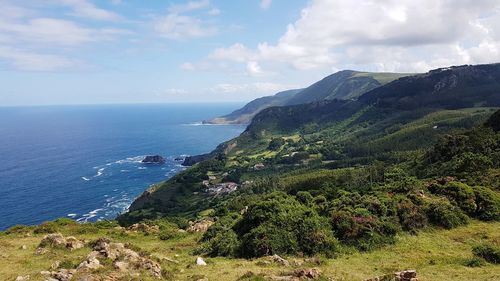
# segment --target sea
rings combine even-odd
[[[226,114],[241,106],[241,104],[226,103],[219,104],[103,105],[10,107],[0,107],[0,230],[19,224],[31,225],[62,217],[70,218],[80,222],[88,222],[114,218],[127,209],[133,200],[152,184],[166,180],[185,168],[177,158],[209,152],[222,142],[238,136],[246,127],[241,125],[203,125],[200,121]],[[160,155],[167,159],[164,165],[144,164],[140,161],[147,155]]]

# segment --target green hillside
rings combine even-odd
[[[278,93],[276,95],[260,98],[250,102],[243,107],[227,115],[204,122],[212,124],[248,124],[256,114],[265,109],[270,107],[302,104],[326,100],[341,99],[345,100],[357,98],[363,94],[373,89],[397,79],[411,74],[393,73],[383,73],[361,72],[348,70],[344,70],[330,75],[308,87],[304,89],[290,90]]]

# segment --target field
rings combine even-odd
[[[264,258],[250,260],[225,258],[205,258],[207,266],[195,266],[196,256],[191,253],[198,245],[197,241],[202,234],[184,234],[170,240],[160,240],[157,235],[126,231],[110,227],[98,228],[91,224],[85,225],[69,225],[61,226],[56,229],[66,236],[72,235],[81,240],[91,241],[103,236],[117,242],[130,243],[134,249],[139,249],[160,262],[163,270],[164,280],[196,280],[204,278],[222,281],[236,280],[249,271],[264,275],[280,275],[292,271],[296,268],[315,267],[322,269],[324,280],[361,280],[406,269],[417,269],[419,280],[465,280],[494,280],[500,276],[500,266],[487,263],[474,268],[465,265],[473,256],[471,250],[474,245],[487,242],[498,245],[500,241],[500,222],[488,223],[473,221],[469,225],[449,230],[438,230],[434,229],[424,230],[415,235],[404,234],[398,235],[396,243],[367,253],[346,253],[334,259],[319,258],[322,264],[305,263],[300,266],[294,266],[294,261],[301,261],[305,258],[295,257],[285,257],[293,264],[289,267],[272,264],[263,264]],[[7,234],[0,234],[0,272],[1,280],[15,280],[17,276],[30,275],[30,280],[44,280],[39,271],[49,270],[53,263],[60,261],[62,266],[70,267],[78,265],[91,250],[88,246],[74,251],[63,249],[54,249],[42,255],[35,255],[36,248],[45,234],[33,234],[33,227],[26,232]],[[144,272],[135,279],[129,277],[119,280],[156,280]],[[108,264],[105,269],[100,269],[95,274],[103,276],[115,270]]]

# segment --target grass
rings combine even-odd
[[[336,259],[323,259],[324,263],[319,266],[326,277],[332,277],[336,280],[361,280],[405,269],[416,269],[421,280],[493,280],[500,275],[500,266],[488,263],[475,267],[466,266],[467,262],[473,258],[472,249],[475,245],[483,243],[500,245],[500,223],[486,223],[474,221],[467,226],[449,230],[429,230],[421,232],[417,236],[400,235],[396,244],[368,253],[345,254]],[[130,243],[159,259],[168,258],[178,261],[178,264],[163,260],[161,264],[163,269],[173,275],[175,280],[191,280],[195,277],[205,276],[210,280],[236,280],[248,271],[269,275],[291,271],[295,268],[285,268],[275,265],[259,266],[259,260],[230,259],[226,258],[205,258],[208,265],[204,267],[194,265],[196,256],[191,255],[201,234],[190,234],[170,240],[162,241],[155,235],[146,235],[139,233],[124,232],[112,229],[98,229],[90,225],[68,225],[57,229],[66,236],[73,235],[80,239],[90,241],[99,237],[107,237],[114,241]],[[0,235],[0,276],[6,280],[13,280],[20,275],[30,275],[32,280],[42,280],[39,271],[48,270],[55,261],[72,261],[67,263],[72,264],[82,260],[91,250],[87,247],[72,252],[65,250],[53,250],[44,255],[36,256],[34,252],[44,234],[28,234],[17,233],[8,235]],[[301,258],[287,257],[290,260]],[[146,274],[143,280],[149,280]],[[21,249],[24,244],[27,249]]]

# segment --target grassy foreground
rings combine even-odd
[[[198,246],[197,242],[201,234],[183,234],[179,237],[168,240],[160,240],[157,235],[126,231],[122,229],[107,227],[98,228],[91,224],[85,225],[71,224],[57,227],[57,231],[66,236],[72,236],[88,242],[101,237],[106,237],[116,242],[130,243],[136,250],[147,253],[160,262],[165,280],[198,280],[204,278],[221,281],[228,280],[236,280],[249,271],[257,274],[270,275],[278,275],[291,271],[296,268],[316,267],[321,269],[326,280],[361,280],[406,269],[417,269],[419,280],[494,280],[500,276],[500,266],[488,263],[473,267],[465,265],[473,258],[472,247],[484,243],[500,245],[500,222],[488,223],[473,221],[468,225],[450,230],[441,230],[431,229],[422,231],[417,235],[402,234],[398,236],[396,244],[366,253],[345,254],[335,259],[320,258],[321,264],[304,263],[300,266],[294,266],[294,261],[304,261],[301,257],[286,257],[293,266],[287,267],[263,262],[266,258],[252,260],[221,258],[205,258],[208,266],[197,266],[192,252]],[[14,233],[0,233],[0,280],[15,280],[17,276],[31,275],[29,280],[44,280],[40,272],[51,268],[56,261],[60,262],[60,267],[70,268],[79,264],[91,250],[88,246],[72,251],[65,249],[52,249],[42,255],[36,255],[35,252],[41,240],[46,234],[33,232],[34,227]],[[117,280],[157,280],[142,272],[140,276]],[[107,276],[114,270],[110,264],[103,269],[99,269],[96,275]]]

